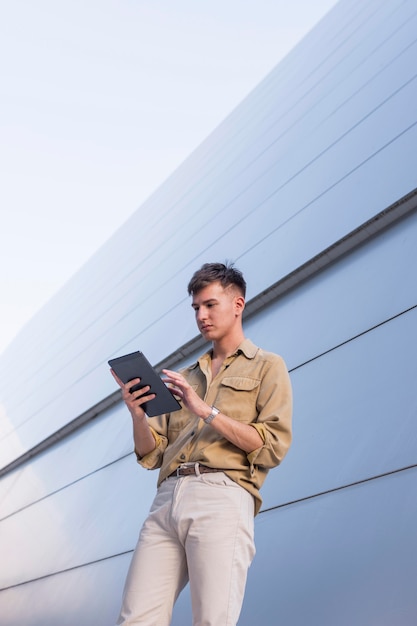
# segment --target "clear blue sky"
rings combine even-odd
[[[335,4],[336,0],[159,0],[12,0],[0,6],[0,198],[1,216],[0,239],[1,261],[0,353],[7,346],[20,329],[142,203],[315,24]]]

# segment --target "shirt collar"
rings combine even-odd
[[[238,347],[235,353],[230,356],[235,356],[239,354],[243,354],[247,359],[253,359],[256,355],[258,348],[251,340],[245,338]],[[190,370],[194,369],[199,366],[202,361],[211,359],[211,349],[205,353],[193,364],[189,368]]]
[[[245,338],[239,346],[237,350],[237,353],[242,353],[249,359],[253,359],[256,355],[258,348],[252,341],[246,338]]]

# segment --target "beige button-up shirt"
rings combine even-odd
[[[228,417],[249,424],[257,430],[263,441],[262,446],[248,454],[230,442],[185,407],[178,411],[148,419],[157,447],[143,458],[137,456],[139,464],[148,469],[160,468],[158,487],[180,464],[197,462],[211,467],[221,469],[232,479],[252,494],[255,499],[255,515],[259,511],[262,501],[259,491],[269,470],[280,463],[288,450],[291,442],[292,392],[287,368],[281,356],[258,349],[250,340],[245,339],[234,354],[226,359],[217,375],[211,379],[211,352],[206,353],[195,363],[181,372],[200,397],[209,405],[213,405]]]

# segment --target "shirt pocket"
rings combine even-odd
[[[259,379],[241,376],[227,376],[222,379],[215,404],[217,408],[226,415],[234,419],[248,423],[255,422],[258,415],[257,408],[257,401],[260,383]]]

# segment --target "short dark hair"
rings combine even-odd
[[[206,263],[198,270],[194,273],[188,285],[188,294],[190,295],[195,294],[208,285],[215,282],[220,282],[223,288],[233,285],[240,291],[244,298],[246,294],[246,283],[241,271],[234,267],[233,263],[226,262],[225,264],[221,263]]]

